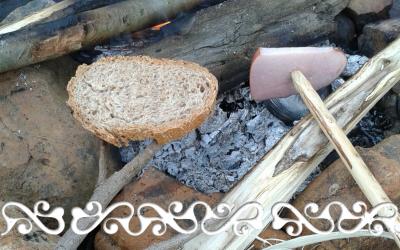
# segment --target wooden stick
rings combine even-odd
[[[106,150],[107,144],[105,141],[101,140],[100,140],[99,159],[99,170],[97,182],[96,187],[102,184],[107,178],[108,168],[107,170],[106,155]]]
[[[338,125],[335,119],[325,106],[319,95],[314,89],[311,84],[300,71],[294,71],[291,75],[295,87],[306,105],[324,133],[332,144],[352,176],[364,194],[373,206],[376,206],[382,203],[388,202],[392,202],[371,172],[344,132]],[[393,231],[392,231],[395,241],[400,249],[400,235],[398,235]],[[393,215],[393,211],[385,211],[379,215],[385,216],[389,216]],[[389,226],[388,230],[392,230]]]
[[[104,210],[112,200],[125,185],[132,181],[132,178],[139,174],[145,165],[152,159],[154,155],[162,146],[156,143],[153,143],[149,145],[132,160],[128,163],[119,171],[113,174],[96,187],[90,201],[98,201],[101,205]],[[56,249],[63,250],[68,250],[77,249],[81,242],[85,239],[86,235],[79,235],[73,232],[70,228],[61,238],[57,244]],[[80,229],[85,229],[91,226],[97,219],[96,217],[90,217],[78,224]],[[89,212],[85,209],[87,213]]]
[[[276,202],[288,202],[292,196],[308,176],[333,149],[331,145],[311,115],[308,115],[293,127],[281,141],[261,159],[245,177],[223,198],[222,202],[238,207],[249,201],[255,201],[261,203],[264,207],[262,223],[265,228],[272,221],[271,208]],[[400,39],[398,39],[374,57],[354,76],[324,101],[326,106],[346,133],[350,132],[361,119],[400,79]],[[257,236],[264,229],[250,229],[247,236],[236,236],[232,230],[212,236],[203,233],[193,236],[189,241],[177,243],[179,247],[186,249],[243,249],[250,245]],[[242,216],[252,216],[247,213]]]

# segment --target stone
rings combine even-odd
[[[335,32],[332,34],[331,39],[335,44],[342,48],[346,50],[347,49],[355,50],[357,48],[357,44],[356,37],[357,37],[355,25],[351,18],[343,14],[340,14],[335,17],[335,26],[336,24]]]
[[[393,3],[393,0],[351,0],[347,8],[347,11],[352,20],[354,21],[357,31],[361,33],[362,29],[366,24],[389,18],[389,11]]]
[[[274,244],[279,243],[274,240],[276,239],[285,240],[289,240],[290,238],[290,236],[283,231],[281,230],[275,230],[271,228],[273,227],[269,227],[261,233],[258,237],[271,243]],[[265,244],[263,242],[259,240],[255,240],[251,249],[258,250],[262,250],[271,245]]]
[[[362,35],[358,38],[359,48],[362,53],[369,57],[372,57],[386,47],[399,36],[400,32],[400,18],[393,18],[395,19],[390,19],[374,23],[369,24],[364,27]]]
[[[292,203],[300,212],[310,202],[315,202],[322,208],[332,201],[339,201],[345,204],[349,209],[356,201],[364,201],[371,209],[371,205],[368,202],[340,159],[327,168],[314,180],[309,185]],[[398,207],[400,203],[400,135],[394,135],[384,140],[371,149],[357,148],[369,168],[372,172],[387,194]],[[380,238],[356,238],[326,242],[320,244],[312,249],[396,249],[396,245],[393,241]],[[323,228],[327,226],[319,222],[313,220],[313,224],[318,228]],[[303,234],[307,234],[306,229]],[[310,247],[305,249],[310,249],[314,246]]]
[[[113,201],[113,203],[123,201],[130,202],[136,210],[140,204],[150,202],[156,204],[166,210],[172,201],[181,201],[184,205],[184,212],[193,201],[201,201],[205,202],[212,207],[218,203],[222,197],[222,193],[215,193],[211,195],[205,195],[181,184],[179,182],[153,167],[150,167],[144,171],[143,176],[138,180],[126,186],[121,192]],[[161,236],[154,236],[150,229],[146,230],[142,235],[135,237],[130,236],[123,230],[119,230],[116,234],[108,235],[101,230],[97,233],[95,241],[95,249],[99,250],[126,249],[145,249],[151,245],[164,240],[169,239],[177,233],[173,229],[168,228],[165,234]],[[110,215],[112,217],[123,217],[127,215],[130,210],[124,206],[113,211]],[[132,231],[138,231],[140,227],[139,223],[136,217],[130,221],[130,227]],[[143,216],[158,216],[155,212],[148,208]]]
[[[74,74],[77,64],[69,58],[61,58],[56,60],[6,73],[0,75],[0,196],[2,200],[20,202],[31,208],[38,200],[46,200],[53,206],[62,206],[66,212],[65,218],[68,224],[72,207],[85,205],[92,193],[96,182],[98,171],[98,162],[99,140],[84,129],[73,119],[70,109],[66,106],[67,94],[64,86]]]
[[[49,235],[44,232],[33,223],[31,232],[25,235],[20,234],[15,226],[9,233],[0,237],[0,248],[3,250],[25,249],[28,250],[50,250],[54,249],[59,238],[59,236],[53,235]],[[5,210],[8,217],[15,218],[28,218],[22,211],[18,210],[14,207],[10,207]],[[5,220],[0,214],[0,231],[1,233],[5,232],[7,225]],[[0,201],[0,210],[5,204],[6,202]]]
[[[352,11],[359,15],[363,14],[374,13],[378,13],[385,9],[386,8],[392,5],[393,1],[394,0],[351,0],[349,3],[348,8]]]

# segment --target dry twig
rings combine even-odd
[[[154,143],[150,144],[131,161],[124,166],[120,171],[116,172],[108,178],[95,189],[90,201],[94,201],[99,202],[104,209],[118,193],[121,189],[131,181],[133,177],[137,175],[143,168],[153,157],[156,152],[161,148],[161,145]],[[87,235],[78,235],[70,229],[62,236],[57,245],[55,249],[69,249],[67,250],[77,249],[80,244],[84,239]],[[96,221],[97,217],[90,217],[80,223],[79,226],[80,229],[85,229],[89,227]],[[88,212],[86,208],[84,212]]]

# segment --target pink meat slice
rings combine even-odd
[[[250,86],[251,94],[254,100],[259,101],[266,100],[271,98],[286,97],[297,93],[291,80],[290,74],[295,70],[301,70],[311,83],[316,90],[328,85],[339,76],[345,67],[347,61],[344,53],[339,49],[328,47],[297,47],[295,48],[259,48],[254,55],[250,71]]]

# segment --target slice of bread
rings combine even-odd
[[[217,79],[206,69],[196,64],[189,62],[164,59],[157,59],[144,56],[110,57],[104,58],[90,65],[82,65],[78,67],[76,74],[70,81],[67,87],[69,95],[68,105],[72,108],[74,117],[87,129],[102,139],[116,146],[127,145],[130,140],[141,140],[152,138],[161,144],[178,139],[201,124],[213,110],[218,88]]]

